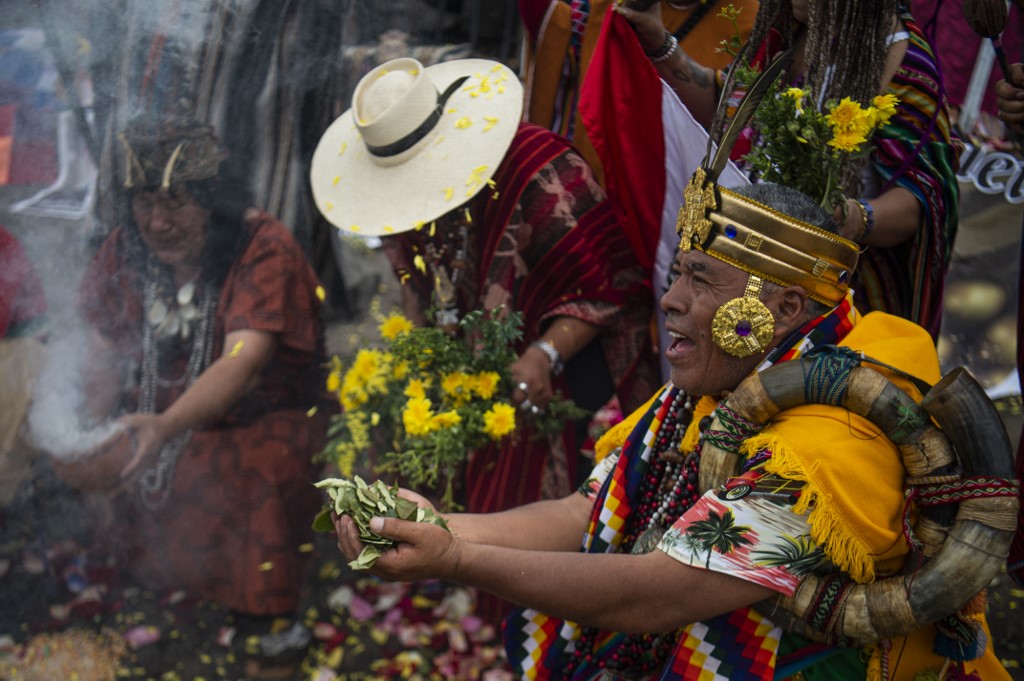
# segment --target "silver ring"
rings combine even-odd
[[[529,399],[525,399],[520,403],[519,408],[524,411],[537,408]]]
[[[519,382],[516,387],[521,391],[527,394],[529,386],[526,382]]]

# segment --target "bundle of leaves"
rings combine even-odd
[[[328,478],[315,483],[316,488],[325,489],[330,499],[314,520],[313,529],[320,532],[334,532],[331,513],[352,517],[364,546],[357,559],[348,564],[354,570],[364,570],[372,567],[381,554],[394,544],[394,540],[380,536],[370,529],[370,520],[375,517],[386,517],[419,522],[428,522],[448,530],[445,520],[428,508],[420,507],[414,502],[399,496],[397,484],[390,487],[379,480],[369,485],[357,475],[351,480],[340,478]]]

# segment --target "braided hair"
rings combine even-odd
[[[807,36],[804,51],[804,85],[815,102],[839,101],[845,96],[867,106],[880,91],[880,86],[887,55],[886,41],[893,17],[901,10],[901,0],[808,0]],[[771,32],[777,32],[781,40],[780,50],[784,50],[793,44],[798,34],[798,26],[793,18],[792,0],[761,0],[749,39],[750,47],[748,54],[753,54],[766,40]],[[859,186],[861,170],[866,159],[848,159],[841,172],[844,182],[851,190]],[[723,93],[726,98],[732,93]]]

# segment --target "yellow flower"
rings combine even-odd
[[[326,386],[328,391],[332,393],[337,393],[341,386],[342,374],[342,366],[340,361],[337,356],[334,356],[331,361],[331,368],[327,378]]]
[[[423,436],[428,434],[434,429],[432,422],[433,413],[431,409],[431,401],[424,398],[412,398],[407,403],[402,413],[403,424],[407,433],[413,436]]]
[[[347,380],[351,377],[351,371],[343,382],[339,396],[339,400],[343,408],[347,411],[351,411],[359,408],[368,401],[368,395],[365,389],[354,381]]]
[[[864,112],[860,104],[852,100],[848,97],[844,97],[840,103],[834,106],[826,117],[827,121],[837,133],[848,131],[851,127],[855,125],[857,120]]]
[[[392,365],[392,377],[396,380],[401,381],[405,379],[409,372],[409,363],[404,361]]]
[[[426,391],[428,384],[419,378],[410,380],[403,393],[407,397],[418,399],[426,399]]]
[[[409,332],[413,327],[412,322],[400,314],[392,313],[379,325],[379,330],[382,337],[388,340],[395,340],[398,336]]]
[[[506,435],[514,430],[515,426],[515,411],[512,406],[504,403],[497,403],[484,414],[484,430],[487,435],[496,440]]]
[[[480,372],[475,377],[474,386],[474,390],[479,397],[486,400],[490,399],[494,394],[497,388],[500,378],[498,373],[492,371]]]
[[[855,131],[851,132],[844,132],[835,134],[828,144],[833,147],[841,151],[849,152],[856,151],[862,144],[866,142],[866,138],[858,132]]]
[[[792,98],[797,111],[802,113],[803,109],[802,104],[806,94],[805,91],[800,88],[795,87],[791,87],[783,92],[783,95]]]
[[[456,425],[460,423],[462,419],[458,412],[454,411],[448,411],[436,414],[431,421],[432,428],[448,428]]]
[[[444,393],[452,398],[456,404],[464,404],[471,399],[471,381],[469,376],[462,372],[454,372],[443,376],[441,386]]]
[[[352,366],[350,373],[365,382],[369,380],[374,374],[378,372],[382,363],[383,355],[380,351],[372,349],[363,349],[358,352]]]
[[[872,117],[873,127],[879,127],[885,124],[896,112],[896,106],[898,99],[895,95],[889,94],[883,94],[875,97],[872,102],[873,106],[870,110]]]
[[[335,447],[335,462],[341,476],[347,478],[351,478],[353,473],[354,465],[357,455],[357,450],[353,443],[341,442]]]

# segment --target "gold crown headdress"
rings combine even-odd
[[[733,144],[764,95],[783,70],[788,60],[788,52],[775,60],[751,84],[724,131],[716,149],[710,136],[704,162],[694,173],[684,191],[684,203],[678,214],[677,231],[681,238],[679,249],[685,252],[695,249],[745,271],[749,276],[744,296],[729,301],[720,308],[713,321],[713,339],[722,349],[737,357],[747,357],[764,350],[773,336],[774,318],[759,298],[763,282],[768,281],[781,286],[800,285],[813,300],[832,307],[839,304],[847,293],[851,276],[858,260],[859,248],[851,241],[719,186],[716,181],[726,164]]]

